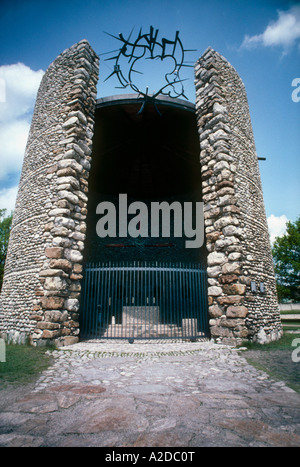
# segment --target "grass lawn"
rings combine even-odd
[[[46,353],[49,348],[45,347],[35,347],[27,345],[6,345],[6,362],[0,362],[0,388],[6,387],[9,384],[20,385],[29,383],[35,380],[41,372],[47,368],[51,363],[52,357]]]
[[[300,329],[298,322],[298,327],[295,327],[299,332],[294,334],[289,334],[284,328],[284,333],[281,339],[267,344],[249,343],[243,344],[248,350],[243,354],[249,363],[253,366],[265,372],[274,380],[284,381],[289,387],[300,393],[300,362],[293,361],[292,356],[300,358],[300,348],[298,352],[297,350],[300,346]],[[295,343],[294,340],[299,338],[299,341]],[[291,344],[294,342],[294,346]]]
[[[300,315],[300,310],[282,310],[284,311],[280,311],[280,315]],[[300,319],[300,316],[299,317]]]
[[[294,330],[300,327],[300,310],[295,310],[289,311],[285,310],[287,311],[281,311],[280,316],[281,314],[281,319],[284,331],[285,330],[289,330],[287,329]],[[291,319],[285,319],[286,315],[293,316],[293,318]]]

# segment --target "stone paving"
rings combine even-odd
[[[264,372],[255,369],[247,363],[241,350],[207,341],[192,342],[168,341],[135,341],[132,345],[125,341],[88,341],[51,351],[55,362],[34,384],[20,392],[8,394],[2,391],[0,406],[0,446],[69,446],[139,447],[266,446],[300,446],[300,395],[281,382],[272,381]]]

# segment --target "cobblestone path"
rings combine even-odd
[[[90,341],[80,343],[51,352],[54,357],[53,365],[41,375],[36,383],[20,392],[3,395],[0,402],[0,446],[59,446],[160,447],[243,446],[300,446],[300,395],[281,382],[272,381],[265,373],[257,370],[247,363],[240,350],[208,341],[196,342],[137,341],[132,344],[120,341]]]

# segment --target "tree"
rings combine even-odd
[[[12,213],[8,216],[6,216],[6,209],[0,209],[0,291],[2,287],[2,286],[4,271],[4,267],[7,251],[8,243],[10,232],[13,214]]]
[[[275,272],[277,283],[277,288],[279,301],[286,298],[296,301],[300,301],[300,215],[294,223],[290,222],[287,223],[287,228],[286,233],[284,236],[276,238],[272,250],[275,268]]]

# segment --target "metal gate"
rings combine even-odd
[[[208,336],[207,285],[206,269],[198,264],[139,262],[113,264],[109,263],[90,263],[85,265],[81,297],[80,318],[81,337],[86,338],[137,339],[155,339],[196,338]]]

